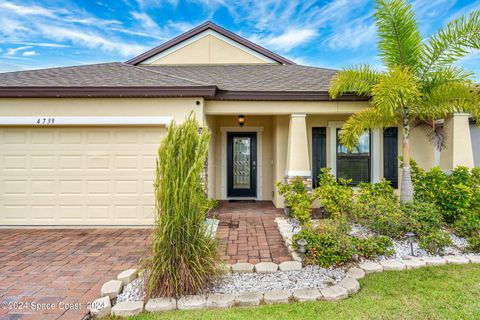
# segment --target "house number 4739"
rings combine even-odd
[[[38,118],[36,122],[36,124],[41,125],[45,125],[54,124],[55,122],[55,118]]]

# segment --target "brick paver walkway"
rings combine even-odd
[[[145,252],[149,243],[150,229],[0,229],[0,319],[81,319],[87,312],[86,304],[99,297],[101,284],[116,277],[118,273],[135,265]],[[52,305],[56,308],[52,310],[37,311],[34,309],[47,308]],[[68,311],[67,306],[72,306]]]
[[[285,261],[292,260],[285,246],[273,218],[283,215],[282,209],[276,209],[271,202],[264,201],[253,203],[221,201],[216,211],[220,222],[217,236],[220,240],[220,252],[223,258],[227,263],[246,262],[254,263],[263,262],[272,262],[279,263]]]

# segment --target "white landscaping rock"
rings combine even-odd
[[[180,298],[177,302],[177,307],[179,310],[183,310],[200,309],[206,306],[206,300],[205,296],[201,295],[190,295],[188,296],[184,296]]]
[[[123,286],[122,281],[118,280],[111,280],[107,282],[102,285],[101,290],[101,296],[103,297],[107,296],[111,299],[113,299],[117,297],[117,296],[121,291]]]
[[[293,298],[298,301],[300,302],[309,301],[314,301],[319,300],[322,296],[321,292],[319,290],[313,289],[298,289],[293,292]]]
[[[147,304],[145,306],[145,310],[149,312],[163,312],[173,310],[177,308],[176,300],[172,298],[153,298],[148,300]]]
[[[206,307],[217,308],[228,308],[234,305],[235,299],[234,295],[228,294],[212,294],[207,297]]]
[[[359,268],[363,269],[367,275],[368,274],[375,273],[384,271],[382,265],[379,264],[375,262],[365,262],[361,264],[359,264]]]
[[[468,255],[466,257],[471,261],[469,262],[474,263],[476,264],[480,263],[480,255]]]
[[[254,265],[249,263],[236,263],[231,266],[232,272],[245,273],[253,273],[254,271]]]
[[[261,293],[253,292],[243,292],[245,293],[241,293],[235,297],[235,303],[240,306],[256,306],[260,305],[263,296]]]
[[[321,290],[321,294],[322,294],[324,300],[331,301],[335,301],[344,299],[348,297],[348,293],[347,289],[343,287],[338,285],[335,285]]]
[[[120,302],[114,306],[113,307],[111,311],[112,311],[112,315],[122,317],[127,317],[136,315],[142,312],[144,304],[143,301],[122,301],[124,302]]]
[[[128,284],[138,277],[138,270],[136,269],[129,269],[122,272],[117,276],[117,280],[123,281],[122,282],[124,286]]]
[[[292,296],[291,292],[283,290],[279,291],[273,291],[265,292],[264,295],[264,300],[266,304],[271,304],[288,303],[290,298]]]
[[[419,259],[412,259],[408,260],[403,260],[403,262],[406,266],[407,269],[412,269],[424,267],[426,266],[426,262]]]
[[[365,271],[362,269],[355,267],[351,267],[346,274],[346,276],[356,279],[361,279],[365,277]]]
[[[428,266],[434,266],[445,265],[447,262],[444,258],[440,257],[422,257],[421,260],[423,260],[426,264]]]
[[[355,294],[356,293],[360,290],[360,286],[359,282],[355,279],[348,276],[338,283],[338,285],[346,289],[349,295]]]
[[[402,270],[406,269],[406,265],[402,262],[401,262],[394,260],[384,260],[386,261],[381,261],[380,263],[382,266],[384,271],[389,271]]]
[[[272,273],[277,271],[278,269],[278,265],[274,263],[270,262],[262,262],[255,265],[255,271],[258,273]]]
[[[442,257],[447,261],[448,264],[467,264],[471,261],[464,256],[457,256],[449,255],[451,256],[446,256]]]
[[[286,261],[279,264],[279,270],[282,271],[297,271],[302,269],[302,263],[297,261]]]
[[[111,311],[111,306],[110,297],[106,296],[95,300],[91,303],[89,308],[90,314],[93,318],[102,318],[110,315]]]

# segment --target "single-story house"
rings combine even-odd
[[[320,168],[328,166],[337,177],[352,178],[354,183],[361,181],[379,181],[383,176],[398,185],[402,135],[398,128],[377,129],[365,133],[355,151],[350,154],[338,141],[338,132],[349,115],[368,106],[368,98],[351,94],[332,100],[328,93],[329,83],[336,70],[299,65],[212,23],[207,22],[124,63],[119,62],[4,73],[0,75],[0,226],[126,225],[152,225],[154,214],[153,182],[157,148],[170,121],[182,122],[191,111],[212,133],[207,164],[208,196],[217,199],[250,199],[272,201],[277,208],[285,204],[275,188],[275,183],[299,175],[306,183],[315,185]],[[459,164],[473,166],[472,138],[479,134],[478,130],[470,132],[468,114],[456,114],[446,120],[448,147],[439,156],[420,130],[413,130],[412,156],[425,168],[438,164],[447,169]],[[475,158],[478,164],[478,145]]]

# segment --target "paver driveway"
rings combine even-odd
[[[254,264],[260,262],[272,262],[279,263],[290,260],[291,258],[276,225],[274,220],[276,217],[283,216],[283,210],[275,208],[271,201],[259,201],[254,203],[246,202],[236,202],[220,201],[216,213],[220,221],[217,236],[220,240],[219,249],[223,260],[231,264],[238,262],[249,262]]]
[[[118,273],[135,265],[148,248],[150,229],[0,229],[0,319],[81,319],[87,312],[86,304],[99,297],[101,284],[116,277]],[[39,311],[34,309],[45,308],[54,305],[55,309]]]

